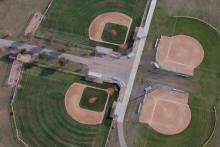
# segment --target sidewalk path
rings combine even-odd
[[[127,59],[126,57],[122,57],[119,59],[114,59],[110,57],[95,57],[87,58],[76,56],[71,54],[63,53],[53,50],[54,49],[43,48],[33,45],[19,43],[15,41],[0,39],[0,47],[12,47],[18,49],[23,49],[25,48],[29,53],[37,55],[43,52],[47,53],[48,55],[56,58],[60,58],[62,57],[67,59],[72,62],[80,63],[88,66],[91,71],[98,72],[102,74],[104,80],[111,81],[112,77],[117,77],[126,83],[127,83],[129,76],[131,67],[133,60],[131,59]]]
[[[137,48],[137,50],[134,62],[131,70],[130,75],[125,93],[123,98],[121,112],[120,110],[120,114],[117,119],[118,123],[117,128],[118,126],[118,134],[120,145],[122,147],[127,147],[126,141],[124,136],[123,127],[122,123],[123,125],[124,118],[126,111],[127,107],[130,97],[134,82],[137,72],[140,61],[144,48],[147,36],[148,35],[151,23],[155,9],[156,8],[157,0],[152,0],[150,6],[148,13],[147,18],[145,22],[144,29],[144,34],[146,34],[146,37],[139,39],[141,40],[136,40],[133,48]]]

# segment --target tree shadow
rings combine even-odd
[[[13,42],[10,47],[13,48],[18,48],[22,46],[22,44],[18,42]]]
[[[53,57],[58,57],[63,53],[56,51],[49,51],[51,52],[47,52],[47,55]]]
[[[53,74],[57,71],[55,69],[47,68],[46,68],[42,70],[40,74],[40,76],[48,76]]]
[[[30,49],[29,49],[27,53],[30,54],[35,54],[40,53],[43,49],[39,47],[34,47]]]

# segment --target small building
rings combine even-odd
[[[154,48],[157,49],[159,47],[160,39],[157,39],[155,43]]]
[[[0,54],[4,52],[5,52],[5,48],[0,48]]]
[[[115,110],[117,105],[117,101],[114,101],[111,109],[110,116],[110,117],[114,119]]]
[[[145,88],[144,89],[145,94],[149,93],[154,89],[152,88],[154,87],[150,86]]]
[[[122,55],[120,53],[116,52],[112,52],[110,55],[110,57],[112,57],[114,59],[120,59]]]
[[[96,46],[96,54],[99,55],[103,56],[110,55],[111,54],[113,50],[112,49],[99,46]]]
[[[115,105],[113,118],[116,119],[117,119],[121,112],[122,104],[121,102],[117,102]]]
[[[27,54],[18,54],[17,59],[19,61],[23,63],[30,63],[32,58],[31,55]]]
[[[145,32],[143,27],[139,27],[137,34],[137,38],[140,39],[148,37],[147,36],[147,34]]]
[[[128,54],[127,57],[129,59],[130,59],[136,55],[134,54],[136,53],[132,52]]]
[[[91,71],[88,71],[86,78],[86,80],[98,83],[103,83],[102,76],[102,74],[100,73],[95,72]]]

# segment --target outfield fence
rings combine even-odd
[[[212,25],[205,21],[201,19],[195,17],[187,16],[171,16],[174,18],[186,18],[199,21],[207,25],[213,29],[220,35],[220,31]]]
[[[106,139],[104,147],[107,147],[107,142],[108,144],[110,134],[113,126],[114,120],[112,120],[108,133]]]
[[[43,14],[43,20],[41,22],[44,20],[47,13],[52,4],[54,0],[51,0],[51,1],[47,7],[44,13]]]
[[[22,72],[24,71],[21,71],[21,73],[16,84],[14,88],[13,96],[10,104],[12,113],[13,113],[13,122],[15,127],[16,135],[17,140],[21,143],[26,147],[28,147],[30,146],[26,143],[25,142],[21,137],[21,134],[19,133],[16,121],[16,116],[13,105],[15,99],[17,95],[17,91],[20,81],[22,77]]]
[[[210,142],[214,135],[216,129],[217,121],[217,112],[215,107],[213,108],[214,110],[215,120],[213,130],[209,137],[202,146],[202,147],[206,147]]]

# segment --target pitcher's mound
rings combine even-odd
[[[91,97],[93,98],[90,98],[88,102],[91,104],[93,104],[97,102],[97,98],[95,97]]]
[[[102,111],[97,111],[90,109],[85,108],[80,106],[80,103],[83,98],[83,94],[85,94],[85,89],[88,88],[95,91],[93,92],[102,91],[106,93],[104,89],[100,89],[95,87],[91,87],[91,86],[78,83],[73,83],[68,90],[65,96],[65,104],[67,112],[73,119],[82,124],[93,125],[101,124],[103,120],[105,114],[107,103],[108,105],[108,100],[109,96],[106,94],[107,95],[105,103],[103,103],[103,109],[100,110]],[[94,103],[91,105],[96,105],[97,99],[98,98],[90,96],[88,100],[86,99],[86,104],[88,105],[87,103]],[[88,92],[86,92],[87,97],[88,96]],[[94,93],[90,92],[91,95],[94,95],[92,94]],[[97,110],[99,109],[97,108],[96,108]]]
[[[191,113],[190,109],[188,105],[188,94],[186,94],[181,92],[164,89],[156,89],[150,93],[145,95],[145,97],[141,111],[139,118],[140,122],[149,124],[153,129],[162,134],[168,135],[172,135],[177,134],[181,132],[187,128],[191,120]]]

